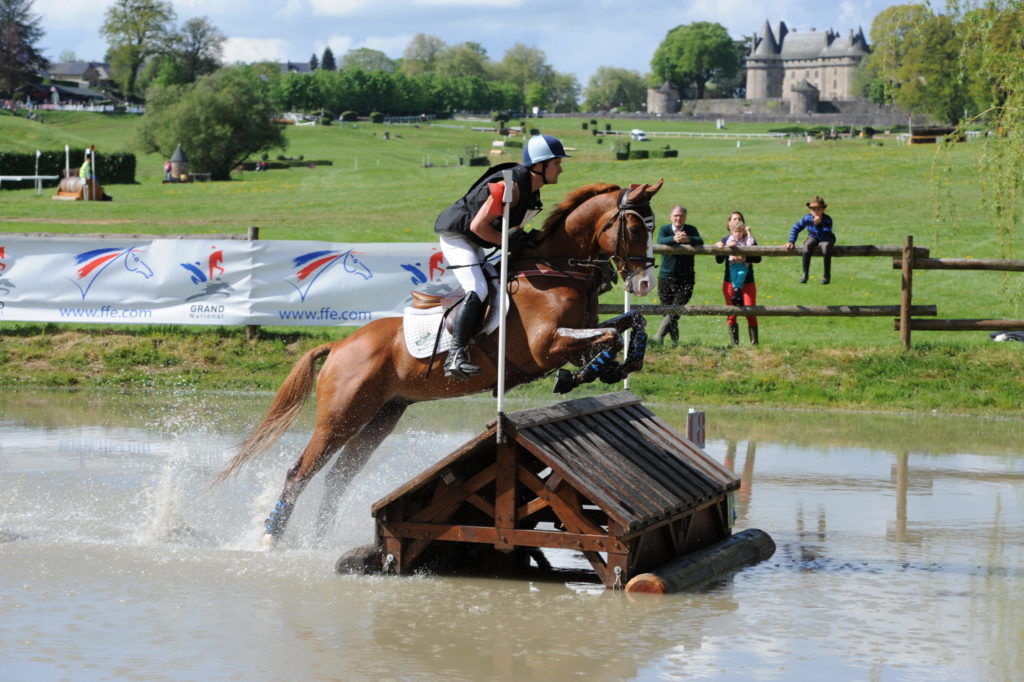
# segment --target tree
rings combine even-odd
[[[457,78],[471,76],[487,79],[494,68],[487,56],[487,52],[480,43],[469,41],[446,48],[437,54],[435,63],[437,72]]]
[[[37,79],[37,73],[48,66],[48,62],[34,45],[45,35],[40,26],[41,17],[32,13],[32,0],[0,0],[0,91],[12,95],[19,87],[30,84]]]
[[[169,26],[176,16],[170,3],[159,0],[115,0],[106,13],[100,32],[109,42],[107,60],[111,65],[115,79],[120,83],[125,98],[137,96],[137,81],[140,70],[147,59],[164,51],[171,33]]]
[[[555,72],[548,88],[548,108],[554,112],[563,113],[577,111],[579,98],[581,89],[578,81],[574,75]]]
[[[880,104],[892,104],[895,99],[895,92],[897,85],[897,72],[903,62],[907,50],[921,30],[935,16],[925,4],[906,4],[889,7],[878,14],[872,22],[870,33],[873,53],[861,63],[856,78],[861,92]]]
[[[895,73],[896,90],[895,101],[904,110],[916,113],[925,113],[935,118],[955,125],[964,115],[968,100],[966,84],[961,76],[959,63],[962,41],[953,19],[947,15],[937,15],[929,18],[914,32],[907,37],[900,64]]]
[[[981,123],[987,134],[981,139],[984,146],[979,167],[984,204],[991,212],[991,222],[1005,257],[1013,258],[1016,233],[1020,228],[1024,212],[1022,186],[1024,175],[1024,73],[1020,61],[1024,45],[1024,8],[1019,0],[985,0],[981,2],[949,2],[950,15],[956,17],[961,38],[969,48],[962,53],[960,61],[978,83],[974,90],[977,104],[985,107],[973,118],[963,123]]]
[[[313,52],[309,61],[311,71],[315,71],[319,69],[319,60],[316,54]]]
[[[328,45],[324,50],[320,62],[320,68],[327,71],[333,71],[337,70],[337,64],[333,52]]]
[[[446,48],[446,43],[438,37],[418,32],[410,41],[403,54],[402,71],[408,75],[413,75],[434,71],[439,54]]]
[[[181,65],[187,82],[193,82],[203,75],[209,74],[220,68],[223,58],[223,47],[226,39],[219,29],[211,23],[207,17],[199,17],[187,20],[172,42],[172,52]]]
[[[603,66],[598,68],[589,81],[584,93],[585,107],[588,111],[606,111],[621,107],[630,111],[640,110],[646,103],[647,84],[639,72],[624,68]]]
[[[670,30],[656,50],[651,62],[652,72],[651,86],[657,87],[666,80],[682,95],[691,83],[695,86],[696,99],[704,99],[707,82],[713,79],[731,79],[739,69],[740,61],[734,42],[721,24],[706,22],[695,22],[691,24],[678,26]]]
[[[507,50],[497,68],[498,74],[502,80],[508,81],[516,86],[525,102],[528,85],[536,83],[549,88],[555,73],[553,69],[546,61],[546,54],[541,50],[521,43],[517,43]]]
[[[341,62],[341,69],[360,69],[366,71],[372,71],[376,70],[390,73],[395,71],[396,67],[395,62],[384,53],[380,51],[367,48],[357,48],[359,49],[350,50],[343,55]]]
[[[179,143],[185,148],[195,169],[210,172],[213,179],[227,180],[231,170],[251,155],[277,148],[285,148],[286,140],[280,127],[272,122],[276,110],[262,89],[258,70],[251,67],[230,67],[202,77],[193,84],[152,87],[148,93],[147,110],[139,125],[139,143],[148,152],[157,152],[168,158]]]

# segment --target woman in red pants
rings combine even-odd
[[[715,262],[726,263],[723,284],[723,291],[727,305],[740,306],[756,305],[756,288],[753,264],[761,261],[761,256],[734,256],[718,255]],[[730,232],[716,244],[721,247],[752,246],[757,243],[741,212],[735,211],[730,215],[727,225]],[[737,318],[734,314],[726,318],[732,344],[739,344],[739,335]],[[747,316],[749,335],[752,346],[759,343],[757,316]]]

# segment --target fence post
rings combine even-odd
[[[245,333],[246,339],[251,341],[257,339],[259,335],[259,331],[260,327],[256,325],[245,325]],[[250,241],[254,241],[259,239],[259,226],[249,226],[247,238]]]
[[[902,257],[901,297],[900,312],[900,338],[902,345],[905,350],[909,349],[911,344],[910,311],[912,300],[913,245],[913,237],[907,234],[904,238]]]

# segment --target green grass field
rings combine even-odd
[[[135,151],[138,155],[137,184],[105,186],[114,202],[58,202],[30,190],[0,191],[0,229],[6,232],[197,234],[239,232],[259,225],[261,238],[342,241],[433,241],[432,221],[482,170],[457,164],[474,145],[486,155],[497,135],[471,129],[488,123],[457,120],[429,126],[348,124],[287,129],[288,149],[270,153],[333,161],[333,165],[245,174],[232,182],[162,185],[162,158],[135,149],[133,116],[54,113],[42,124],[0,115],[0,148],[24,151],[72,146],[76,163],[85,147],[95,143],[99,151]],[[559,185],[543,191],[549,207],[574,187],[591,182],[634,183],[666,180],[653,205],[661,225],[676,202],[689,207],[689,219],[708,241],[721,237],[730,211],[742,210],[760,244],[782,244],[812,195],[826,198],[840,244],[899,244],[909,234],[934,257],[1011,258],[983,204],[978,141],[943,150],[928,145],[906,146],[889,137],[816,142],[656,137],[632,148],[672,146],[679,158],[617,162],[612,152],[614,138],[593,136],[580,125],[589,119],[529,119],[527,125],[560,137],[572,151]],[[1000,394],[962,404],[967,408],[1017,409],[1024,403],[1019,344],[993,344],[985,332],[914,332],[912,353],[902,353],[891,318],[762,318],[760,350],[728,347],[722,317],[692,317],[681,320],[685,348],[653,352],[642,382],[661,396],[747,402],[939,409],[941,397],[991,391]],[[831,286],[819,286],[820,260],[813,261],[811,282],[800,286],[798,258],[767,258],[757,268],[759,303],[766,305],[898,304],[901,275],[886,258],[835,259]],[[1007,272],[915,271],[914,303],[937,305],[940,318],[1021,318],[1021,277]],[[697,284],[692,304],[720,304],[722,269],[711,257],[697,258]],[[613,120],[614,130],[716,132],[712,123]],[[725,132],[767,132],[769,124],[730,124]],[[517,149],[493,161],[516,159]]]

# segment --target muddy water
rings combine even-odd
[[[414,407],[345,497],[328,547],[314,547],[309,538],[319,490],[313,483],[295,512],[290,539],[275,554],[256,551],[261,526],[290,464],[304,443],[304,424],[231,483],[209,491],[209,481],[267,403],[266,395],[189,394],[151,395],[7,391],[0,400],[0,680],[560,680],[574,678],[628,680],[1019,680],[1024,675],[1024,429],[1018,421],[806,412],[708,409],[708,452],[742,476],[737,528],[760,527],[779,545],[774,558],[693,593],[637,600],[587,584],[434,577],[389,578],[334,575],[332,566],[339,553],[372,539],[371,503],[478,433],[492,416],[492,403],[476,399]],[[649,404],[658,415],[684,431],[684,407]]]

